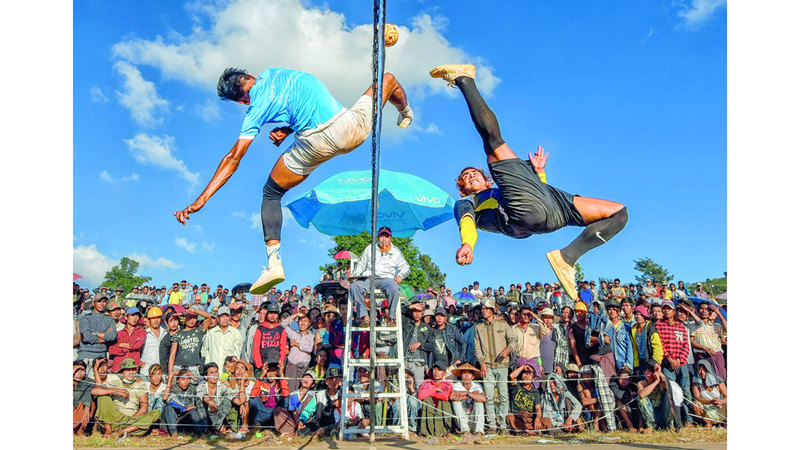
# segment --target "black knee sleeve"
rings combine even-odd
[[[566,247],[561,250],[562,256],[568,264],[574,265],[578,258],[590,250],[603,244],[609,240],[625,227],[628,220],[627,208],[624,207],[605,219],[599,220],[587,226],[581,234],[572,242]]]
[[[280,240],[280,235],[282,224],[282,219],[281,200],[283,196],[288,190],[281,187],[270,177],[269,177],[263,188],[263,195],[261,209],[262,226],[265,242],[272,240]]]
[[[471,117],[475,126],[483,141],[485,154],[489,155],[493,151],[504,143],[496,116],[488,106],[478,90],[473,79],[468,77],[462,76],[455,80],[457,86],[461,91],[467,103]]]

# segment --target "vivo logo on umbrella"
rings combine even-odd
[[[360,183],[364,183],[371,182],[371,177],[358,178],[354,178],[350,177],[352,178],[338,178],[339,183],[342,184]]]
[[[416,200],[419,202],[441,204],[441,199],[437,198],[439,197],[430,198],[424,195],[420,196],[415,196]]]
[[[394,218],[401,218],[404,216],[404,212],[393,211],[388,213],[383,213],[379,211],[377,214],[378,219],[379,218],[385,219]]]

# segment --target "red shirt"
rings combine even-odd
[[[418,390],[418,397],[420,400],[424,400],[431,396],[434,400],[434,406],[438,406],[438,401],[441,400],[448,401],[452,390],[452,385],[450,382],[443,380],[437,382],[433,380],[424,380],[421,384]]]
[[[656,329],[661,340],[664,354],[664,358],[670,357],[679,361],[680,365],[686,365],[689,352],[689,334],[686,328],[681,322],[676,320],[671,324],[665,319],[656,322]]]
[[[109,354],[114,357],[111,366],[110,371],[115,373],[120,371],[120,367],[123,360],[130,357],[134,359],[138,367],[140,363],[141,349],[145,342],[147,333],[145,329],[137,326],[132,333],[128,333],[127,327],[117,333],[117,342],[113,345],[109,347]],[[130,349],[122,348],[117,345],[121,343],[129,343]]]

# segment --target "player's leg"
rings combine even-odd
[[[406,94],[404,89],[397,79],[390,73],[385,73],[383,78],[381,107],[383,107],[387,101],[394,105],[400,114],[397,123],[401,128],[407,128],[413,119],[413,113],[408,102]],[[372,97],[373,93],[372,85],[362,95]]]
[[[578,259],[590,250],[605,243],[621,231],[625,226],[628,219],[627,208],[619,203],[606,200],[574,196],[573,201],[575,208],[580,214],[587,225],[579,236],[568,245],[560,250],[554,250],[546,254],[547,258],[558,278],[564,287],[566,292],[573,300],[577,299],[577,293],[575,287],[575,271],[574,266]]]
[[[504,141],[501,135],[498,121],[494,113],[488,106],[478,90],[474,80],[475,74],[475,66],[466,64],[461,65],[444,65],[435,67],[430,73],[433,78],[441,78],[449,82],[460,90],[467,104],[470,115],[475,127],[482,139],[488,162],[492,162],[505,159],[518,158]]]
[[[267,266],[258,279],[250,288],[251,294],[264,294],[273,286],[285,280],[280,255],[280,246],[282,219],[281,199],[288,190],[296,186],[306,179],[308,175],[302,175],[294,173],[286,167],[283,157],[279,157],[276,162],[263,189],[261,212],[262,225],[267,253]]]

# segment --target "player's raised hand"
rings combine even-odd
[[[529,159],[536,173],[544,172],[545,167],[547,159],[549,152],[544,154],[544,150],[542,146],[538,146],[537,152],[534,154],[529,153]]]
[[[189,220],[189,215],[198,211],[202,208],[202,205],[197,205],[193,203],[193,204],[180,211],[175,212],[174,215],[176,217],[177,221],[186,226],[186,220]]]
[[[456,256],[456,260],[459,265],[466,265],[471,264],[473,258],[473,254],[472,247],[468,244],[463,244],[457,252]]]

